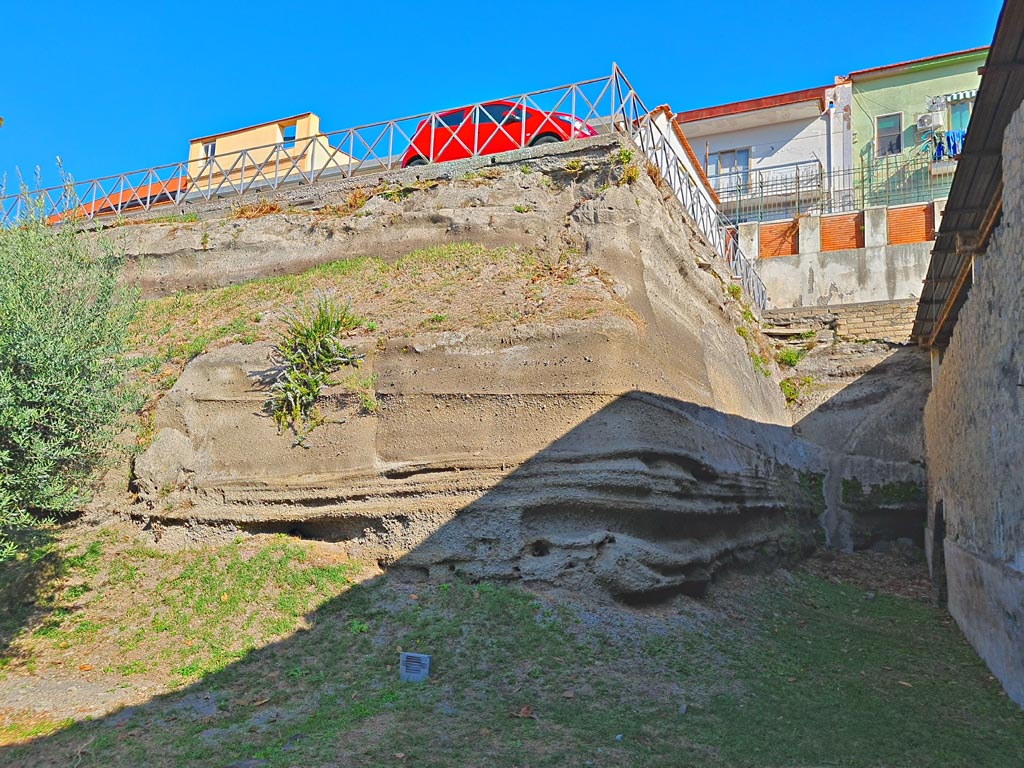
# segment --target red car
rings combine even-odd
[[[409,147],[403,156],[402,167],[407,167],[467,158],[472,156],[498,153],[541,144],[595,136],[597,132],[593,127],[568,114],[557,112],[548,113],[510,101],[495,101],[472,107],[465,107],[441,113],[419,124]]]

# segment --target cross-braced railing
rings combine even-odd
[[[668,110],[664,108],[645,113],[642,119],[631,125],[630,134],[649,162],[656,166],[662,178],[719,255],[723,257],[750,297],[759,308],[764,309],[767,305],[766,289],[751,260],[739,247],[735,225],[719,211],[708,187],[701,178],[695,163],[685,150],[682,137]]]
[[[615,132],[630,136],[662,174],[712,245],[732,266],[759,306],[764,306],[764,289],[752,267],[735,245],[694,169],[682,163],[682,150],[670,141],[671,131],[652,117],[619,67],[614,65],[609,76],[506,98],[254,147],[218,153],[213,143],[202,157],[142,170],[0,197],[0,226],[12,226],[26,216],[42,214],[48,221],[88,220],[225,197],[236,197],[255,191],[274,191],[283,187],[395,170],[410,166],[485,155],[550,142],[571,140]]]

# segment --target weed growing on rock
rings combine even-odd
[[[664,183],[664,179],[660,168],[655,164],[649,161],[646,164],[646,171],[648,176],[652,181],[659,189]]]
[[[742,296],[742,286],[737,283],[730,283],[727,288],[728,293],[730,297],[736,300],[740,300]]]
[[[814,382],[813,377],[808,376],[803,378],[791,377],[783,380],[780,384],[780,388],[785,398],[788,405],[792,405],[798,402],[803,395],[810,390]]]
[[[776,362],[780,365],[788,367],[795,367],[806,353],[802,350],[787,348],[778,352],[775,357]]]
[[[345,333],[359,326],[363,321],[352,313],[348,304],[343,307],[326,298],[320,298],[314,306],[304,305],[285,315],[285,326],[275,347],[276,360],[284,369],[275,383],[271,386],[268,404],[280,431],[287,426],[292,428],[297,437],[295,445],[302,445],[309,432],[324,421],[315,404],[323,388],[331,383],[332,374],[341,367],[355,364],[365,356],[355,354],[353,347],[344,345],[341,339]]]
[[[514,206],[515,212],[523,214],[528,212],[532,209],[528,205],[518,204]]]
[[[582,161],[578,159],[575,159],[565,162],[564,169],[567,174],[573,177],[574,181],[578,181],[578,180],[584,169],[584,165]]]
[[[282,207],[280,203],[275,201],[271,201],[266,198],[262,198],[261,200],[255,203],[236,204],[232,207],[232,211],[229,218],[234,220],[243,219],[253,219],[268,215],[282,212]]]
[[[750,356],[754,369],[763,376],[767,378],[771,376],[768,360],[756,353],[751,352]]]

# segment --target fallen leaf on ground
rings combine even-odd
[[[94,669],[93,665],[89,664],[82,664],[78,666],[81,671],[91,671]]]
[[[906,687],[911,688],[913,687],[911,683],[904,681],[898,681],[899,685],[905,686]]]
[[[254,707],[255,706],[260,706],[270,701],[270,697],[267,697],[253,702]]]
[[[574,699],[575,695],[573,691],[571,690],[565,690],[567,691],[563,692],[562,697],[566,699]]]
[[[517,712],[510,713],[512,717],[522,718],[538,719],[532,707],[528,706],[524,706]]]

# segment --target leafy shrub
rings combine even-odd
[[[109,449],[115,431],[132,396],[125,384],[126,367],[120,357],[137,304],[137,292],[119,285],[121,261],[108,244],[94,250],[71,226],[51,228],[37,215],[17,227],[0,231],[0,560],[16,555],[18,541],[54,518],[73,512],[89,499],[91,478]]]
[[[312,429],[324,422],[316,404],[322,388],[332,383],[332,374],[341,367],[355,364],[365,356],[355,354],[353,347],[343,344],[342,335],[362,325],[362,319],[352,313],[349,305],[341,306],[326,298],[321,298],[313,305],[302,305],[285,316],[285,323],[275,347],[276,361],[283,366],[283,371],[270,389],[269,406],[280,431],[289,425],[297,435],[296,444],[301,444]]]

